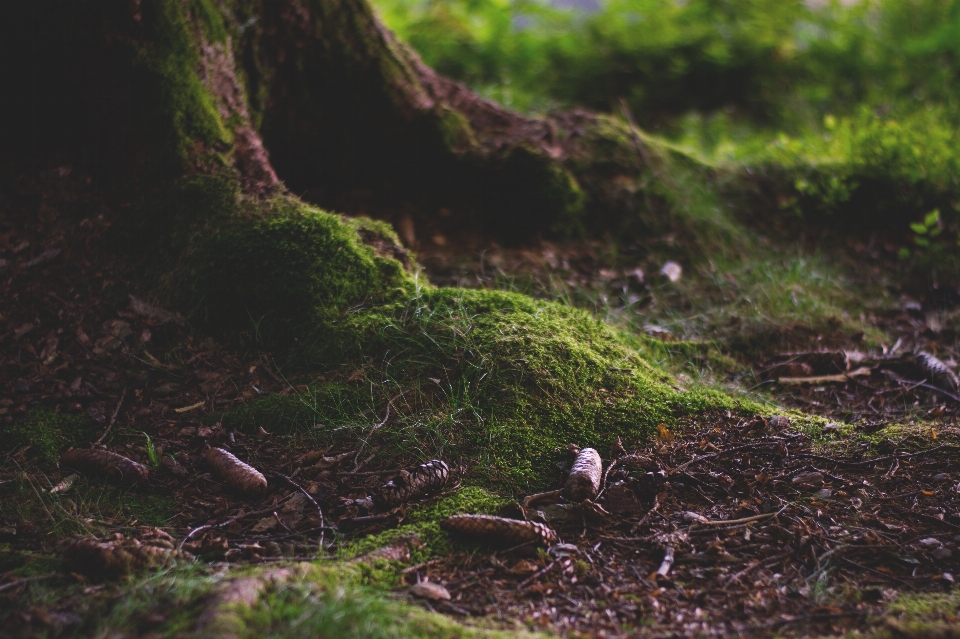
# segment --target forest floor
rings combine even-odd
[[[390,588],[396,598],[476,625],[476,632],[533,630],[577,636],[835,635],[856,631],[883,636],[957,636],[959,599],[953,582],[960,573],[960,488],[956,313],[942,301],[874,279],[889,259],[865,242],[850,240],[843,262],[828,264],[805,249],[789,249],[801,265],[793,293],[802,298],[828,278],[840,282],[839,301],[804,307],[787,318],[779,311],[743,316],[784,280],[745,284],[734,275],[673,271],[656,254],[606,241],[465,247],[445,237],[419,246],[419,260],[433,284],[511,289],[591,308],[605,319],[662,340],[665,366],[681,384],[706,384],[762,402],[770,411],[747,419],[724,412],[689,420],[649,441],[599,451],[607,463],[601,494],[592,506],[518,495],[486,497],[498,514],[548,523],[565,542],[541,551],[529,545],[505,549],[458,542],[431,556],[410,539],[408,549],[377,551],[370,540],[389,539],[398,525],[426,523],[424,512],[449,511],[455,488],[380,515],[368,515],[361,501],[401,469],[366,467],[367,451],[346,446],[307,451],[264,429],[243,437],[216,421],[222,412],[272,395],[299,396],[319,380],[287,377],[279,364],[254,347],[240,349],[195,332],[180,317],[141,300],[130,275],[95,251],[110,227],[110,215],[73,217],[78,188],[67,173],[44,177],[48,204],[27,223],[0,228],[0,389],[0,417],[8,430],[39,429],[72,416],[82,424],[66,443],[58,432],[7,452],[0,468],[0,635],[41,636],[102,633],[106,627],[130,636],[187,635],[204,630],[215,581],[227,565],[285,565],[316,561],[319,543],[333,563],[373,557],[361,583]],[[116,548],[159,548],[165,562],[184,550],[206,561],[192,592],[134,601],[131,581],[103,581],[107,569],[129,572],[141,554],[89,571],[89,556],[65,556],[63,542],[79,533],[114,540]],[[99,442],[153,469],[148,484],[132,488],[96,483],[52,463],[64,443],[82,447]],[[268,495],[238,497],[208,473],[203,451],[224,442],[243,459],[254,455],[274,487]],[[670,344],[703,343],[702,356],[676,355]],[[941,365],[917,362],[918,352],[933,355]],[[837,273],[810,284],[814,270]],[[436,625],[431,636],[446,636],[452,629]],[[349,384],[354,370],[333,374]],[[183,611],[169,609],[172,601],[186,601]],[[282,625],[258,628],[281,634]],[[842,307],[841,319],[824,318]]]

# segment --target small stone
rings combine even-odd
[[[451,596],[448,590],[440,584],[427,581],[415,583],[410,589],[410,593],[417,597],[435,601],[449,601]]]
[[[676,282],[682,277],[682,266],[677,263],[672,261],[667,261],[660,270],[660,274],[666,277],[671,282]]]
[[[787,416],[781,415],[774,415],[769,418],[769,423],[772,428],[776,430],[783,430],[791,426],[791,420]]]
[[[827,488],[822,489],[816,493],[816,496],[822,499],[829,499],[832,495],[832,490]]]
[[[823,427],[822,431],[833,433],[841,431],[843,429],[843,425],[838,423],[828,423]]]
[[[933,548],[938,547],[942,544],[938,539],[931,537],[926,538],[922,539],[918,542],[922,547],[929,548]]]
[[[952,552],[949,548],[941,547],[934,551],[933,551],[932,555],[935,559],[940,560],[944,560],[948,559],[952,556]]]
[[[951,476],[946,473],[939,473],[931,477],[931,481],[935,483],[945,483],[951,481]]]
[[[942,581],[949,587],[952,587],[955,583],[955,579],[952,574],[948,572],[944,572],[941,576]]]

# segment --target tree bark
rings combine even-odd
[[[145,282],[181,308],[193,308],[209,322],[229,326],[270,314],[287,345],[304,325],[316,327],[359,302],[388,298],[392,291],[412,286],[406,253],[390,228],[312,211],[288,192],[287,187],[322,204],[389,218],[404,209],[428,221],[442,207],[454,210],[457,223],[508,239],[522,239],[538,233],[569,233],[621,223],[627,210],[617,198],[624,181],[639,185],[645,169],[630,130],[611,119],[582,112],[527,118],[476,96],[463,86],[437,75],[380,23],[366,0],[252,0],[235,3],[199,0],[15,0],[2,7],[2,84],[7,91],[0,115],[3,178],[8,184],[26,171],[73,163],[91,174],[95,190],[118,210],[116,237],[141,270]]]

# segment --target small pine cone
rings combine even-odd
[[[221,479],[236,490],[248,493],[260,493],[267,489],[267,481],[264,475],[251,466],[243,462],[231,453],[219,448],[210,448],[206,454],[206,460]]]
[[[491,543],[513,546],[532,542],[538,545],[547,546],[558,542],[558,537],[555,531],[542,523],[511,519],[487,515],[454,515],[441,522],[441,527],[450,532],[479,538]]]
[[[149,474],[146,467],[128,458],[113,452],[97,449],[73,449],[63,454],[60,459],[60,464],[74,469],[83,473],[105,477],[111,480],[123,483],[145,483],[148,479]]]
[[[602,462],[597,450],[590,448],[584,448],[578,454],[563,489],[563,495],[566,499],[577,502],[595,498],[599,489],[602,472]]]
[[[449,482],[450,474],[448,466],[442,460],[432,460],[410,471],[404,471],[381,487],[378,492],[373,495],[373,505],[379,510],[388,510],[419,497],[441,490]]]
[[[955,373],[943,362],[933,355],[925,352],[918,352],[915,358],[916,363],[923,373],[929,377],[932,382],[947,390],[955,391],[960,390],[960,381]]]

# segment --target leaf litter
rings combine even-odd
[[[943,419],[956,414],[955,354],[943,329],[934,330],[912,308],[886,319],[902,342],[876,355],[848,352],[775,358],[758,369],[761,378],[842,376],[842,380],[781,385],[776,392],[784,404],[845,422],[796,429],[784,415],[742,419],[723,414],[664,431],[653,446],[628,450],[622,444],[603,461],[597,494],[569,503],[560,490],[512,505],[498,518],[463,513],[445,521],[444,528],[480,540],[404,573],[438,610],[460,616],[504,615],[560,633],[657,636],[837,632],[866,623],[900,593],[949,590],[960,570],[960,473],[956,461],[960,431],[948,425],[870,444],[869,435],[893,420],[919,415]],[[3,232],[0,244],[9,253],[54,245],[6,271],[2,294],[13,303],[3,311],[0,420],[13,425],[38,406],[89,418],[100,430],[65,455],[68,462],[45,478],[47,494],[71,492],[78,478],[99,474],[145,484],[144,491],[175,496],[180,508],[161,529],[128,518],[96,521],[97,538],[84,534],[53,548],[44,524],[3,513],[0,528],[6,558],[18,552],[60,553],[76,571],[115,577],[177,561],[267,562],[316,558],[332,550],[322,534],[338,530],[344,540],[397,525],[411,507],[457,488],[453,473],[440,459],[420,467],[372,472],[337,472],[343,463],[359,462],[359,450],[319,450],[296,454],[267,432],[245,437],[203,420],[207,415],[269,394],[298,392],[259,354],[233,354],[211,339],[192,335],[180,317],[131,294],[132,282],[85,257],[108,223],[94,216],[50,227]],[[43,486],[29,447],[20,446],[0,471],[0,493],[22,479]],[[211,467],[207,451],[220,449],[265,479],[263,494]],[[14,611],[30,582],[3,566],[0,581],[3,609]],[[20,624],[76,623],[66,611],[33,609],[29,615],[7,617]],[[150,470],[144,432],[161,460]],[[597,464],[591,459],[587,473],[592,488]],[[128,305],[105,302],[107,295],[130,301]],[[410,552],[383,556],[407,562]],[[70,580],[75,577],[52,574],[37,578]],[[838,433],[864,436],[835,440]]]

